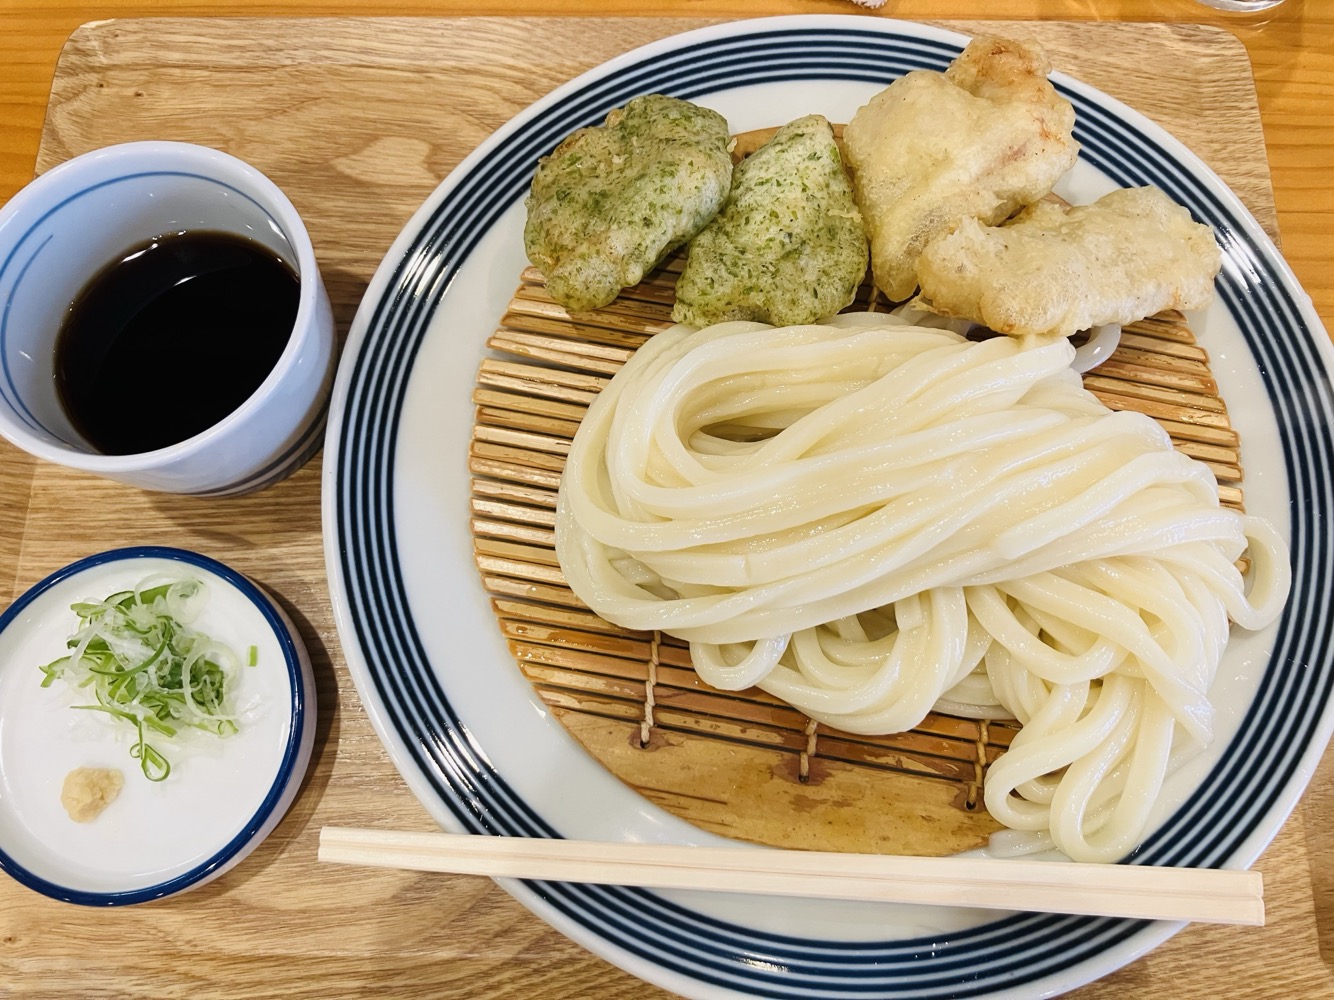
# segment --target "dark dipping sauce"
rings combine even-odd
[[[151,451],[179,443],[220,422],[249,398],[273,369],[291,335],[298,308],[299,279],[290,266],[261,244],[231,233],[201,230],[162,235],[129,249],[95,275],[71,304],[58,335],[55,350],[55,380],[60,401],[76,430],[103,455],[127,455]]]

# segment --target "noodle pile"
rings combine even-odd
[[[774,329],[754,322],[673,328],[650,339],[598,396],[578,430],[562,479],[556,529],[558,560],[573,591],[602,617],[626,628],[663,631],[689,641],[696,671],[711,686],[730,691],[757,685],[828,725],[853,733],[882,734],[911,729],[933,708],[985,718],[1017,718],[1023,728],[985,777],[985,805],[996,819],[1036,844],[1052,844],[1076,860],[1115,861],[1140,842],[1163,779],[1183,755],[1211,741],[1212,709],[1207,695],[1233,623],[1256,630],[1278,616],[1290,585],[1285,545],[1268,523],[1220,507],[1213,473],[1174,450],[1164,430],[1142,414],[1111,412],[1081,387],[1067,340],[1035,345],[1002,336],[975,344],[948,330],[909,326],[892,316],[860,313],[813,325]],[[1249,590],[1235,563],[1245,551],[1254,565]]]

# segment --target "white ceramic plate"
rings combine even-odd
[[[278,823],[295,796],[311,755],[315,725],[315,689],[306,650],[285,614],[249,580],[215,560],[186,550],[140,546],[93,555],[59,570],[22,595],[0,618],[0,868],[31,888],[57,899],[96,907],[149,901],[202,885],[224,873],[250,853]],[[245,662],[250,645],[256,647],[256,665],[240,667],[234,696],[241,728],[226,739],[191,733],[176,740],[149,739],[171,762],[171,774],[161,782],[148,781],[130,754],[134,730],[100,713],[71,708],[95,700],[59,681],[43,689],[41,666],[67,653],[66,640],[79,624],[71,603],[97,601],[158,575],[201,580],[210,595],[194,627],[231,647]],[[66,773],[78,767],[119,768],[125,781],[118,797],[95,819],[79,824],[68,816],[59,798]]]
[[[326,551],[339,633],[355,680],[381,737],[409,785],[443,826],[477,833],[704,844],[716,839],[654,807],[604,770],[551,718],[507,653],[473,566],[466,463],[474,373],[524,264],[522,201],[537,160],[569,133],[640,93],[664,92],[714,107],[740,132],[816,112],[840,122],[892,79],[916,67],[943,69],[967,40],[950,32],[890,20],[825,16],[750,20],[673,37],[622,56],[555,91],[496,133],[445,181],[409,223],[375,276],[353,326],[336,385],[324,469]],[[1244,441],[1248,507],[1274,521],[1290,537],[1296,578],[1291,605],[1280,622],[1264,633],[1235,635],[1215,684],[1219,735],[1211,751],[1174,777],[1136,863],[1239,867],[1249,865],[1276,832],[1307,782],[1330,733],[1329,573],[1331,403],[1329,340],[1285,263],[1241,204],[1199,160],[1144,117],[1078,82],[1057,76],[1057,87],[1075,104],[1083,155],[1058,192],[1080,203],[1115,187],[1154,183],[1215,228],[1226,253],[1216,306],[1193,320]],[[543,883],[504,883],[508,890],[572,938],[640,977],[691,997],[861,997],[1036,996],[1068,989],[1130,962],[1180,926],[1108,919],[826,903]]]

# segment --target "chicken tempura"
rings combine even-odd
[[[999,332],[1017,335],[1065,335],[1111,323],[1127,324],[1168,309],[1191,310],[1206,307],[1213,295],[1213,281],[1221,266],[1221,253],[1210,227],[1194,222],[1189,213],[1155,187],[1115,190],[1092,204],[1065,209],[1056,203],[1036,204],[1002,227],[984,227],[971,220],[927,247],[918,264],[922,305],[938,314],[975,320]]]
[[[844,131],[844,153],[852,173],[855,196],[869,227],[873,273],[878,287],[893,301],[907,300],[917,286],[916,261],[929,240],[954,230],[964,218],[994,224],[1043,197],[1076,160],[1079,146],[1073,139],[1074,109],[1045,78],[1051,67],[1043,50],[1035,44],[994,37],[977,37],[944,73],[916,70],[894,82],[857,112]]]

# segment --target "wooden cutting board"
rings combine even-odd
[[[0,442],[0,597],[11,598],[50,571],[80,556],[119,545],[162,542],[193,548],[229,563],[268,586],[297,622],[314,656],[321,705],[314,764],[293,810],[267,842],[237,869],[200,891],[157,904],[107,914],[54,903],[0,878],[0,967],[12,995],[98,995],[251,996],[403,995],[643,998],[662,995],[562,939],[486,881],[398,872],[316,867],[316,842],[323,824],[429,829],[432,823],[388,762],[352,687],[333,626],[319,528],[320,459],[281,485],[251,498],[211,501],[153,495],[42,464]],[[61,56],[40,149],[39,171],[97,146],[135,139],[168,138],[214,145],[251,161],[285,189],[308,224],[343,334],[369,278],[412,211],[468,152],[528,103],[578,73],[636,45],[709,22],[695,20],[490,18],[389,20],[217,18],[96,22],[76,30]],[[1187,25],[995,23],[953,26],[1035,36],[1048,48],[1055,65],[1135,107],[1183,139],[1232,186],[1273,236],[1276,226],[1259,116],[1246,50],[1224,31]],[[1143,961],[1074,995],[1084,998],[1181,994],[1174,986],[1188,976],[1193,996],[1228,994],[1238,954],[1257,957],[1267,995],[1311,995],[1328,981],[1317,947],[1306,844],[1292,823],[1263,859],[1271,924],[1265,931],[1193,927]]]

